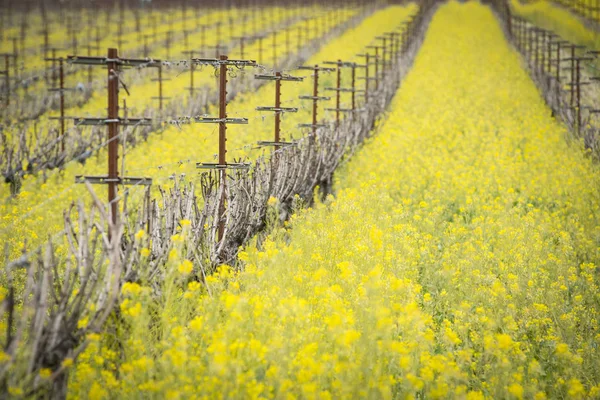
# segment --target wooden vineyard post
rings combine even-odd
[[[201,58],[193,59],[191,62],[197,65],[212,65],[219,69],[219,115],[217,118],[200,116],[189,119],[184,122],[191,123],[216,123],[219,125],[218,152],[218,163],[206,163],[198,162],[195,167],[203,169],[217,169],[220,173],[220,183],[221,195],[219,199],[217,231],[219,242],[223,240],[225,229],[226,178],[227,168],[238,169],[245,169],[249,168],[249,164],[243,163],[227,163],[227,138],[226,134],[227,128],[227,124],[248,124],[248,118],[228,118],[227,113],[227,75],[229,66],[244,67],[249,66],[254,67],[258,66],[256,62],[252,60],[229,60],[227,56],[222,55],[217,59],[209,59]]]
[[[274,107],[267,106],[257,107],[256,110],[259,111],[275,112],[274,133],[274,139],[272,142],[268,141],[259,141],[257,145],[264,146],[275,146],[275,150],[279,149],[281,145],[291,145],[291,142],[281,142],[280,133],[280,127],[281,115],[282,113],[291,112],[293,113],[298,112],[298,108],[287,108],[281,107],[281,85],[282,81],[301,81],[304,79],[300,77],[295,77],[288,75],[284,75],[280,72],[276,72],[275,75],[255,75],[255,79],[264,80],[275,80],[275,103]]]
[[[317,129],[321,127],[326,127],[326,124],[318,124],[318,102],[325,100],[330,100],[330,97],[324,96],[319,96],[318,88],[319,78],[319,71],[328,72],[332,72],[336,70],[333,68],[319,67],[319,65],[314,65],[314,67],[306,66],[299,67],[299,69],[304,70],[313,70],[313,91],[312,95],[303,95],[299,96],[299,99],[308,100],[312,100],[312,123],[308,124],[299,124],[298,127],[301,128],[311,128],[312,133],[311,140],[315,140]]]
[[[104,176],[75,176],[75,183],[108,184],[108,202],[110,206],[111,220],[114,225],[118,220],[118,204],[117,191],[118,185],[141,185],[148,186],[152,184],[152,178],[121,177],[119,173],[118,162],[119,127],[127,125],[151,125],[151,119],[139,118],[119,117],[119,86],[120,82],[119,73],[122,68],[143,66],[148,67],[158,67],[162,64],[159,60],[149,61],[145,59],[139,59],[119,58],[117,49],[109,48],[107,57],[86,57],[70,56],[66,59],[72,64],[106,66],[108,75],[108,91],[107,95],[108,101],[108,118],[74,118],[78,125],[107,125],[108,161],[108,174]]]

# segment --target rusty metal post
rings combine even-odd
[[[547,62],[547,73],[551,78],[552,72],[552,38],[553,38],[551,34],[549,34],[547,42],[547,50],[546,54]]]
[[[575,72],[576,74],[575,67],[575,45],[571,44],[571,70],[570,91],[570,106],[572,107],[574,106],[575,88]]]
[[[387,52],[386,43],[386,38],[382,38],[382,80],[385,80],[387,65],[386,56]]]
[[[560,76],[561,48],[562,43],[559,41],[557,42],[556,63],[556,76],[557,88],[560,88]]]
[[[355,104],[355,88],[356,88],[355,84],[356,76],[355,77],[356,69],[356,65],[352,63],[351,70],[351,85],[352,89],[351,96],[351,107],[353,114],[352,114],[354,118],[354,112],[356,107]]]
[[[263,38],[264,37],[260,36],[258,38],[258,63],[262,65],[262,59],[263,47],[262,42]]]
[[[342,60],[338,59],[337,71],[336,92],[336,127],[339,127],[340,121],[340,102],[341,94],[340,90],[341,86],[341,66]]]
[[[317,117],[318,109],[318,89],[319,73],[319,69],[318,65],[315,65],[314,68],[313,92],[313,97],[312,120],[312,130],[313,140],[316,136],[317,124],[318,115]]]
[[[378,47],[375,47],[375,90],[378,90],[379,88],[379,62]]]
[[[87,69],[87,81],[90,88],[91,88],[92,84],[92,66],[88,66]],[[87,47],[88,56],[91,56],[91,44],[89,41]]]
[[[218,160],[220,165],[227,165],[226,154],[227,153],[226,146],[226,133],[227,127],[226,123],[227,113],[227,66],[224,62],[220,64],[219,89],[219,147]],[[219,203],[219,209],[218,214],[219,218],[218,225],[218,240],[221,241],[224,235],[225,223],[224,219],[225,209],[225,199],[226,169],[222,169],[220,176],[222,188],[222,194]],[[229,57],[222,55],[218,58],[222,61],[226,61]]]
[[[56,64],[56,58],[57,60],[56,53],[56,48],[52,48],[52,60],[53,58],[51,69],[52,67],[52,72],[51,76],[52,80],[52,86],[55,87],[56,87],[58,78],[58,75],[56,69],[57,69]]]
[[[46,24],[45,27],[43,31],[44,35],[43,54],[43,58],[48,58],[49,44],[49,36],[48,27]],[[49,79],[48,74],[47,76],[47,71],[45,71],[45,82],[48,83]]]
[[[116,224],[118,220],[117,185],[119,173],[118,172],[118,146],[119,142],[118,133],[118,92],[119,88],[118,69],[118,63],[114,61],[107,62],[108,78],[108,169],[108,201],[110,205],[112,223]],[[118,50],[114,48],[108,49],[108,60],[115,60],[118,58]]]
[[[280,143],[280,128],[281,112],[277,111],[275,113],[275,125],[274,140],[276,143]],[[276,79],[275,94],[275,108],[281,108],[281,79]],[[276,77],[280,78],[282,74],[280,72],[276,72]],[[276,146],[276,150],[279,149],[279,146]]]
[[[577,126],[576,130],[579,135],[581,128],[581,72],[580,63],[581,59],[577,58],[576,63],[576,122]]]
[[[365,102],[368,102],[369,96],[369,83],[370,79],[369,75],[370,65],[370,54],[367,52],[365,56],[366,60],[365,75]]]
[[[162,70],[162,66],[161,64],[158,68],[158,82],[159,96],[158,94],[159,100],[159,110],[161,110],[162,112],[163,106],[163,87]]]
[[[195,66],[193,62],[190,62],[190,95],[192,98],[194,91],[194,70]],[[194,56],[193,51],[190,51],[190,60],[194,58]]]
[[[65,107],[64,100],[64,61],[62,57],[59,60],[59,80],[60,98],[59,96],[60,102],[60,123],[61,149],[63,153],[65,150],[65,120],[64,111]]]

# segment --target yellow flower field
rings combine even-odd
[[[119,329],[88,338],[94,343],[72,367],[69,398],[406,398],[527,399],[600,397],[599,263],[600,259],[600,169],[578,143],[565,141],[565,128],[555,121],[503,35],[490,10],[478,3],[450,2],[439,7],[414,65],[396,97],[386,122],[378,127],[378,133],[337,175],[337,193],[312,209],[295,215],[285,227],[277,228],[261,246],[250,245],[240,254],[242,273],[223,265],[205,286],[187,278],[192,266],[184,258],[186,223],[169,258],[160,302],[152,300],[144,282],[124,285]]]

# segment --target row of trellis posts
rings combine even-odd
[[[2,97],[5,105],[10,105],[10,99],[12,91],[20,86],[21,80],[28,81],[24,74],[25,64],[23,56],[27,53],[25,48],[26,30],[25,19],[22,20],[19,36],[9,37],[12,42],[12,52],[0,54],[4,62],[4,69],[0,70],[0,74],[4,76],[2,83],[3,89]],[[86,27],[86,40],[82,41],[78,38],[81,32],[77,29],[72,16],[65,16],[65,23],[67,34],[69,38],[68,49],[72,54],[80,54],[81,50],[86,49],[88,57],[95,51],[99,51],[103,30],[97,23],[93,23],[92,13],[88,13]],[[206,46],[207,29],[214,28],[217,45],[212,47],[217,58],[225,49],[220,43],[222,32],[226,30],[232,31],[234,24],[241,24],[243,34],[248,23],[248,15],[244,16],[239,22],[230,17],[227,27],[224,21],[217,21],[211,24],[200,24],[199,19],[200,14],[196,13],[195,29],[186,29],[185,24],[182,33],[184,47],[188,48],[189,42],[189,35],[200,29],[200,53],[204,58],[210,46]],[[42,47],[42,53],[45,60],[52,63],[50,68],[46,68],[43,77],[46,82],[56,87],[58,76],[58,63],[60,58],[55,54],[61,49],[50,45],[50,28],[46,19],[40,32],[43,36]],[[158,30],[158,21],[156,17],[150,18],[151,34],[142,34],[139,11],[135,15],[135,30],[138,34],[137,43],[143,43],[143,57],[148,59],[150,50],[149,40],[160,41]],[[297,27],[296,32],[298,47],[303,35],[308,36],[311,29],[315,30],[318,36],[320,29],[325,29],[315,22],[311,28],[310,18],[301,17],[299,8],[296,17],[304,21],[304,27]],[[265,35],[244,35],[236,37],[242,48],[241,58],[244,58],[243,53],[244,42],[250,40],[257,40],[259,45],[257,62],[262,65],[263,59],[263,43]],[[166,58],[170,58],[171,47],[176,39],[176,32],[170,21],[170,30],[165,31],[162,46],[166,53]],[[126,24],[121,8],[116,37],[117,48],[122,48],[125,42],[123,38],[124,32],[123,28]],[[264,9],[254,6],[251,10],[253,27],[255,32]],[[291,32],[289,28],[285,28],[281,33],[285,33],[286,54],[291,52]],[[273,65],[277,66],[277,56],[276,49],[277,31],[273,36]],[[341,17],[341,7],[337,7],[335,18],[328,22],[333,23]],[[182,9],[181,21],[186,22],[186,12]],[[91,84],[91,68],[88,68],[88,84]],[[26,90],[28,85],[22,85]]]
[[[336,67],[329,68],[318,65],[299,67],[313,71],[313,94],[299,97],[313,101],[312,122],[308,124],[300,124],[299,128],[310,128],[314,136],[317,128],[327,126],[318,122],[318,101],[331,99],[318,94],[319,72],[337,72],[336,86],[325,89],[335,92],[335,108],[325,109],[336,112],[335,127],[340,125],[340,113],[356,113],[356,93],[364,93],[365,99],[369,98],[370,81],[373,81],[376,90],[388,70],[395,66],[401,51],[406,49],[409,38],[412,33],[409,28],[400,32],[392,32],[376,39],[382,44],[370,46],[375,50],[375,54],[365,53],[366,65],[341,60],[325,62]],[[106,184],[108,188],[108,200],[112,222],[116,223],[119,218],[118,198],[117,191],[119,185],[152,185],[152,178],[121,176],[118,168],[119,126],[151,124],[151,119],[119,116],[119,73],[121,69],[141,66],[162,69],[162,60],[121,58],[116,48],[110,48],[106,57],[67,56],[66,63],[93,66],[106,66],[108,75],[107,97],[108,113],[106,118],[84,118],[74,117],[78,125],[106,125],[108,146],[107,159],[107,174],[103,176],[76,176],[76,183]],[[200,116],[185,120],[185,123],[214,123],[219,125],[218,145],[219,143],[218,163],[197,163],[198,168],[216,169],[221,171],[221,185],[225,185],[226,170],[230,168],[247,168],[249,164],[227,162],[226,130],[228,124],[248,124],[248,118],[228,118],[227,113],[227,79],[229,66],[256,67],[260,64],[253,60],[231,60],[224,54],[217,59],[191,58],[188,66],[211,65],[219,69],[219,115],[215,117]],[[296,112],[298,108],[281,108],[281,81],[298,81],[303,79],[278,72],[272,75],[255,75],[256,79],[271,80],[275,81],[275,106],[258,107],[256,111],[270,111],[275,113],[274,141],[261,141],[258,145],[273,146],[277,149],[285,145],[293,145],[293,142],[281,142],[280,125],[280,114],[287,112]],[[223,237],[224,226],[224,217],[226,200],[224,196],[220,201],[219,240]],[[341,72],[344,67],[352,70],[350,87],[342,87]],[[356,72],[358,68],[365,69],[365,75],[361,78],[365,80],[364,89],[359,89],[356,84]],[[351,93],[351,108],[343,109],[340,102],[342,92]],[[375,68],[375,76],[370,76],[369,70],[371,65]],[[59,59],[60,66],[64,60]],[[63,124],[65,118],[61,113]]]
[[[599,141],[600,122],[595,119],[600,113],[600,101],[597,88],[600,81],[600,69],[596,62],[600,52],[569,42],[550,30],[541,28],[524,18],[516,15],[512,12],[508,0],[492,0],[491,3],[502,23],[508,37],[517,49],[522,54],[554,115],[561,117],[579,138],[583,138],[586,147],[598,152],[600,146]]]

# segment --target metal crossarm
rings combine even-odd
[[[287,112],[298,112],[298,108],[290,107],[281,107],[281,86],[283,81],[297,81],[295,82],[303,81],[303,78],[284,74],[280,72],[276,72],[274,75],[260,74],[255,75],[255,79],[270,80],[275,80],[275,91],[274,106],[262,106],[256,107],[256,111],[264,111],[275,112],[274,125],[274,138],[273,142],[268,142],[264,141],[257,144],[260,146],[264,146],[260,143],[277,143],[281,142],[280,138],[281,130],[280,128],[281,124],[281,114]],[[279,148],[277,144],[274,144],[277,150]]]
[[[205,58],[192,58],[190,61],[196,65],[231,65],[241,67],[249,66],[250,67],[257,67],[258,65],[256,61],[252,60],[231,60],[227,59]]]
[[[364,92],[364,90],[362,89],[343,88],[342,88],[325,88],[325,90],[332,91],[340,92],[359,93]]]
[[[310,100],[330,100],[331,98],[332,97],[324,96],[314,96],[306,95],[302,95],[298,97],[299,99]]]
[[[366,57],[375,59],[380,57],[378,55],[370,54],[357,54],[358,57]],[[376,46],[374,46],[378,48],[380,47]],[[369,47],[373,47],[371,46],[366,46]]]
[[[351,112],[355,111],[355,110],[347,108],[325,108],[326,111],[346,112]]]
[[[109,63],[116,63],[120,67],[137,67],[141,66],[152,67],[158,67],[162,65],[162,61],[150,58],[141,59],[125,58],[112,58],[104,57],[82,56],[67,56],[67,62],[70,64],[93,65],[105,65]]]
[[[298,124],[297,127],[302,128],[324,128],[328,126],[327,124]]]
[[[117,123],[121,125],[136,125],[149,126],[153,123],[151,119],[143,118],[129,118],[125,119],[117,118],[113,119],[99,118],[90,118],[68,117],[64,118],[72,118],[74,121],[76,126],[95,126],[104,125],[112,123]]]
[[[197,116],[199,117],[192,117],[194,123],[216,123],[237,124],[248,124],[248,119],[246,118],[229,118],[207,117],[203,117]]]
[[[276,142],[270,141],[259,141],[256,143],[260,146],[272,146],[277,147],[282,146],[284,147],[289,146],[293,146],[298,144],[295,142],[290,142],[280,141]]]
[[[249,169],[250,167],[250,163],[227,163],[223,164],[215,163],[203,163],[200,162],[196,163],[196,168],[201,169],[215,169],[219,170],[232,169]]]
[[[335,65],[339,67],[351,67],[355,66],[355,63],[351,62],[341,61],[325,61],[324,64],[333,65]]]
[[[279,76],[275,75],[267,75],[257,74],[259,75],[255,75],[255,79],[262,80],[284,81],[302,81],[305,79],[302,77],[296,77],[288,75],[283,75],[283,74]]]
[[[336,68],[320,67],[301,66],[296,69],[301,70],[308,70],[317,71],[330,72],[334,72]]]
[[[50,89],[46,89],[50,92],[64,92],[75,91],[78,89],[72,88],[48,88]]]
[[[268,111],[284,113],[287,112],[298,112],[298,108],[294,108],[290,107],[286,108],[287,107],[278,107],[258,106],[260,107],[256,107],[256,111]]]
[[[87,176],[79,175],[75,177],[75,183],[81,184],[86,182],[86,181],[92,184],[110,184],[131,185],[135,185],[152,186],[152,178],[140,177],[114,177],[114,178],[103,175],[104,176]]]

